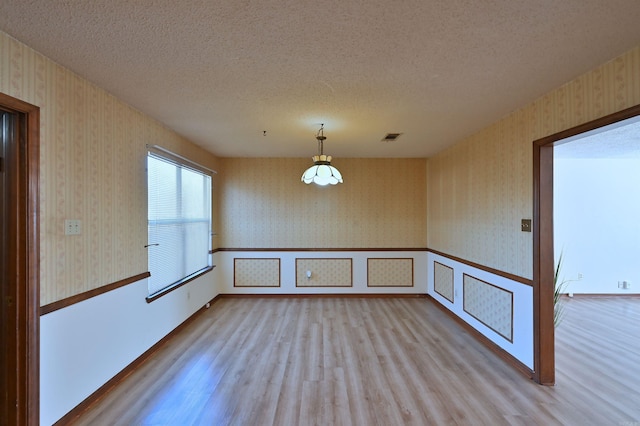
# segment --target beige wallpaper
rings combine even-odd
[[[214,157],[97,87],[8,36],[0,31],[0,91],[9,95],[40,107],[41,117],[41,177],[40,181],[41,271],[41,304],[46,304],[147,271],[147,254],[143,247],[147,239],[146,216],[146,199],[145,144],[157,144],[196,160],[214,169],[218,166]],[[82,220],[82,234],[78,236],[64,236],[63,225],[65,218]]]
[[[434,284],[434,291],[452,303],[454,303],[454,269],[438,262],[433,262]]]
[[[235,248],[417,248],[426,246],[426,159],[357,159],[337,158],[332,162],[343,173],[344,183],[336,186],[322,187],[302,183],[299,178],[310,163],[310,159],[292,158],[223,158],[222,162],[221,179],[223,183],[221,195],[221,246]]]
[[[234,287],[280,287],[281,283],[280,280],[281,274],[279,258],[234,258]]]
[[[520,219],[533,217],[532,141],[635,105],[640,104],[640,46],[549,93],[527,106],[514,112],[500,121],[428,160],[427,188],[428,198],[428,247],[433,249],[490,267],[531,279],[533,274],[532,233],[520,232]]]
[[[413,258],[367,258],[367,287],[413,287],[414,283],[414,271]]]
[[[213,241],[214,247],[261,248],[330,248],[428,247],[526,278],[532,278],[532,234],[519,231],[520,219],[532,217],[532,141],[548,135],[640,103],[640,46],[580,77],[428,160],[420,159],[333,159],[345,177],[345,184],[325,189],[300,183],[300,176],[309,164],[309,158],[261,159],[228,158],[219,160],[95,86],[0,32],[0,91],[41,107],[41,304],[46,304],[146,271],[146,211],[145,144],[158,144],[220,171],[214,179],[214,203],[222,209],[214,212],[214,228],[219,234]],[[81,219],[83,235],[63,236],[64,219]]]

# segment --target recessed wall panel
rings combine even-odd
[[[463,303],[464,311],[509,341],[513,343],[513,293],[469,275],[463,274]]]
[[[280,287],[280,258],[234,258],[234,287]]]
[[[434,262],[434,291],[452,303],[454,303],[454,269],[438,262]]]
[[[367,287],[413,287],[414,283],[413,262],[413,258],[367,258]]]

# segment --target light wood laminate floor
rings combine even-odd
[[[76,425],[479,425],[640,425],[640,298],[573,298],[566,303],[565,318],[556,334],[556,387],[543,387],[532,382],[478,342],[430,301],[423,298],[226,298],[219,300],[131,375],[80,417]]]

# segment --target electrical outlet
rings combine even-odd
[[[583,279],[583,275],[582,273],[578,273],[577,278],[579,279],[577,280],[581,280]]]
[[[65,220],[64,225],[65,236],[66,235],[80,235],[81,233],[81,221],[79,220]]]
[[[522,219],[521,222],[521,231],[524,232],[530,232],[532,231],[531,226],[532,226],[532,222],[531,219]]]
[[[618,288],[623,289],[630,289],[631,285],[631,282],[627,281],[618,281]]]

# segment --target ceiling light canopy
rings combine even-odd
[[[319,154],[312,157],[314,164],[305,171],[302,176],[301,181],[307,184],[314,183],[318,185],[324,186],[328,184],[335,185],[338,183],[343,183],[342,175],[337,169],[330,164],[332,157],[323,154],[323,143],[326,138],[323,133],[324,124],[321,124],[320,128],[316,136],[318,143],[318,150]]]

